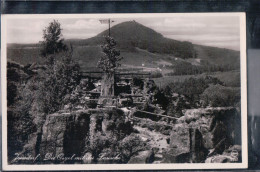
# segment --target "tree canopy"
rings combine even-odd
[[[60,23],[56,20],[53,20],[49,25],[49,26],[44,29],[43,32],[43,39],[44,39],[42,43],[41,42],[42,46],[41,54],[44,56],[51,55],[49,54],[54,54],[59,52],[68,50],[68,48],[64,43],[64,38],[63,40],[62,35],[61,31],[62,31]]]
[[[101,46],[102,48],[103,55],[98,62],[98,67],[102,69],[104,72],[109,73],[114,72],[115,69],[120,65],[119,61],[122,60],[123,57],[120,57],[120,51],[116,49],[116,45],[117,45],[115,40],[111,37],[107,36],[105,39],[105,43]]]

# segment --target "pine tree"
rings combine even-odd
[[[120,66],[120,65],[119,61],[123,58],[121,57],[120,56],[120,51],[116,49],[116,42],[113,38],[108,36],[105,40],[107,41],[102,46],[103,57],[102,55],[101,58],[98,63],[98,67],[102,69],[104,72],[103,77],[101,83],[101,96],[114,96],[114,81],[115,83],[114,77],[115,69]]]
[[[120,66],[120,65],[119,61],[122,60],[122,57],[120,57],[120,51],[116,49],[116,42],[113,38],[108,36],[108,37],[105,38],[106,42],[102,46],[103,57],[102,55],[101,58],[98,63],[98,67],[102,69],[105,73],[109,73],[114,72],[116,68]]]

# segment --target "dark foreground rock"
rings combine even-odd
[[[196,109],[186,110],[185,115],[176,122],[179,124],[187,124],[189,128],[198,128],[201,133],[203,137],[203,141],[205,148],[210,149],[217,148],[219,152],[223,152],[224,149],[229,147],[230,145],[241,144],[241,127],[240,129],[241,124],[240,115],[235,108],[207,108],[203,109]]]
[[[199,130],[195,128],[180,128],[183,126],[177,126],[177,128],[175,128],[171,134],[170,139],[170,145],[168,149],[164,150],[163,155],[164,159],[163,160],[164,163],[177,163],[196,162],[202,162],[206,157],[208,153],[208,151],[204,146],[202,140],[203,142],[202,136]]]
[[[139,164],[152,163],[154,160],[154,152],[151,150],[145,150],[147,151],[142,151],[137,154],[139,155],[132,156],[130,160],[129,159],[128,164]]]
[[[228,163],[241,162],[242,158],[241,160],[241,146],[239,145],[234,145],[227,149],[221,154],[213,155],[209,157],[204,161],[207,163]]]
[[[114,157],[118,154],[113,155],[110,153],[114,153],[112,149],[110,149],[110,145],[115,145],[123,138],[132,133],[133,128],[130,122],[125,120],[123,111],[119,109],[107,108],[105,109],[93,109],[63,113],[60,112],[48,115],[42,130],[43,130],[42,135],[38,141],[40,146],[39,150],[40,154],[45,156],[45,159],[43,163],[104,163],[114,163],[120,160]],[[60,157],[57,159],[53,158],[51,157]],[[84,159],[78,158],[76,157],[84,157]],[[69,159],[64,159],[65,157],[69,157]],[[48,156],[46,161],[46,155]]]
[[[217,154],[221,154],[225,151],[229,150],[230,146],[235,145],[241,145],[240,119],[240,115],[235,108],[206,108],[204,109],[192,109],[184,111],[184,116],[178,119],[172,130],[170,138],[170,148],[165,150],[163,162],[168,163],[174,163],[197,162],[204,162],[207,156],[212,156]],[[215,160],[218,161],[226,161],[224,160]]]
[[[84,151],[85,141],[86,136],[89,132],[90,120],[90,113],[87,111],[82,111],[78,112],[62,113],[57,113],[51,114],[47,116],[45,124],[44,123],[40,147],[40,151],[41,155],[52,157],[64,156],[65,157],[70,157],[74,155],[78,156],[82,156]],[[53,162],[52,158],[49,160]]]
[[[116,156],[120,154],[109,148],[115,148],[120,142],[123,139],[132,133],[133,129],[130,121],[125,120],[123,111],[119,109],[108,108],[106,109],[93,109],[73,111],[71,112],[62,111],[52,114],[47,115],[45,122],[42,128],[42,132],[31,134],[29,141],[23,148],[21,155],[30,155],[33,157],[39,156],[35,161],[34,160],[23,162],[27,164],[33,164],[37,163],[42,164],[79,163],[117,163],[121,161]],[[19,164],[20,161],[14,162]]]

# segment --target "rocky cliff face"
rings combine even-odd
[[[108,149],[107,145],[113,138],[115,143],[132,133],[133,128],[130,122],[124,120],[124,112],[119,109],[90,109],[88,110],[84,110],[68,112],[62,112],[62,111],[52,114],[47,115],[46,120],[42,128],[42,133],[36,133],[32,134],[28,144],[25,145],[22,154],[29,154],[37,158],[37,162],[41,164],[51,163],[107,163],[105,159],[97,160],[102,152],[103,157],[106,149]],[[34,164],[35,162],[27,162],[27,164]],[[109,149],[108,153],[112,151]]]
[[[74,155],[78,156],[82,156],[84,152],[85,140],[87,134],[88,134],[90,126],[90,116],[91,114],[87,111],[78,111],[80,112],[62,113],[57,113],[51,114],[47,116],[46,121],[43,127],[43,129],[40,146],[40,154],[46,156],[50,156],[57,157],[62,155],[62,154],[66,157],[70,157]]]
[[[187,162],[204,162],[206,158],[214,155],[221,154],[228,149],[233,145],[241,145],[240,124],[240,115],[235,108],[206,108],[204,109],[191,109],[184,112],[184,116],[178,119],[176,125],[174,125],[173,130],[170,137],[170,144],[169,149],[165,151],[164,156],[164,162],[178,163]]]
[[[59,112],[48,115],[42,129],[42,133],[32,135],[29,143],[24,148],[26,153],[30,152],[35,156],[40,154],[40,158],[38,159],[38,163],[126,163],[136,163],[137,161],[141,163],[152,163],[158,154],[149,148],[144,146],[148,142],[138,139],[131,123],[127,120],[123,111],[119,109],[91,109],[71,112]],[[160,152],[160,163],[195,163],[208,162],[212,163],[233,162],[237,162],[241,161],[241,154],[240,115],[235,108],[204,108],[202,109],[191,109],[183,112],[185,115],[177,120],[172,126],[171,132],[168,141],[165,140],[165,146],[161,145],[163,148]],[[133,153],[135,149],[142,152],[137,154]],[[156,143],[163,143],[163,141],[157,140]],[[118,160],[112,158],[120,156]],[[126,142],[124,138],[128,138]],[[66,157],[70,159],[63,159]]]

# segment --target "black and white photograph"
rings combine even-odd
[[[2,61],[1,61],[3,132],[3,164],[6,169],[55,169],[57,164],[63,170],[84,169],[176,169],[247,168],[247,102],[246,79],[246,34],[244,13],[201,13],[151,14],[106,14],[6,15],[2,15]]]

